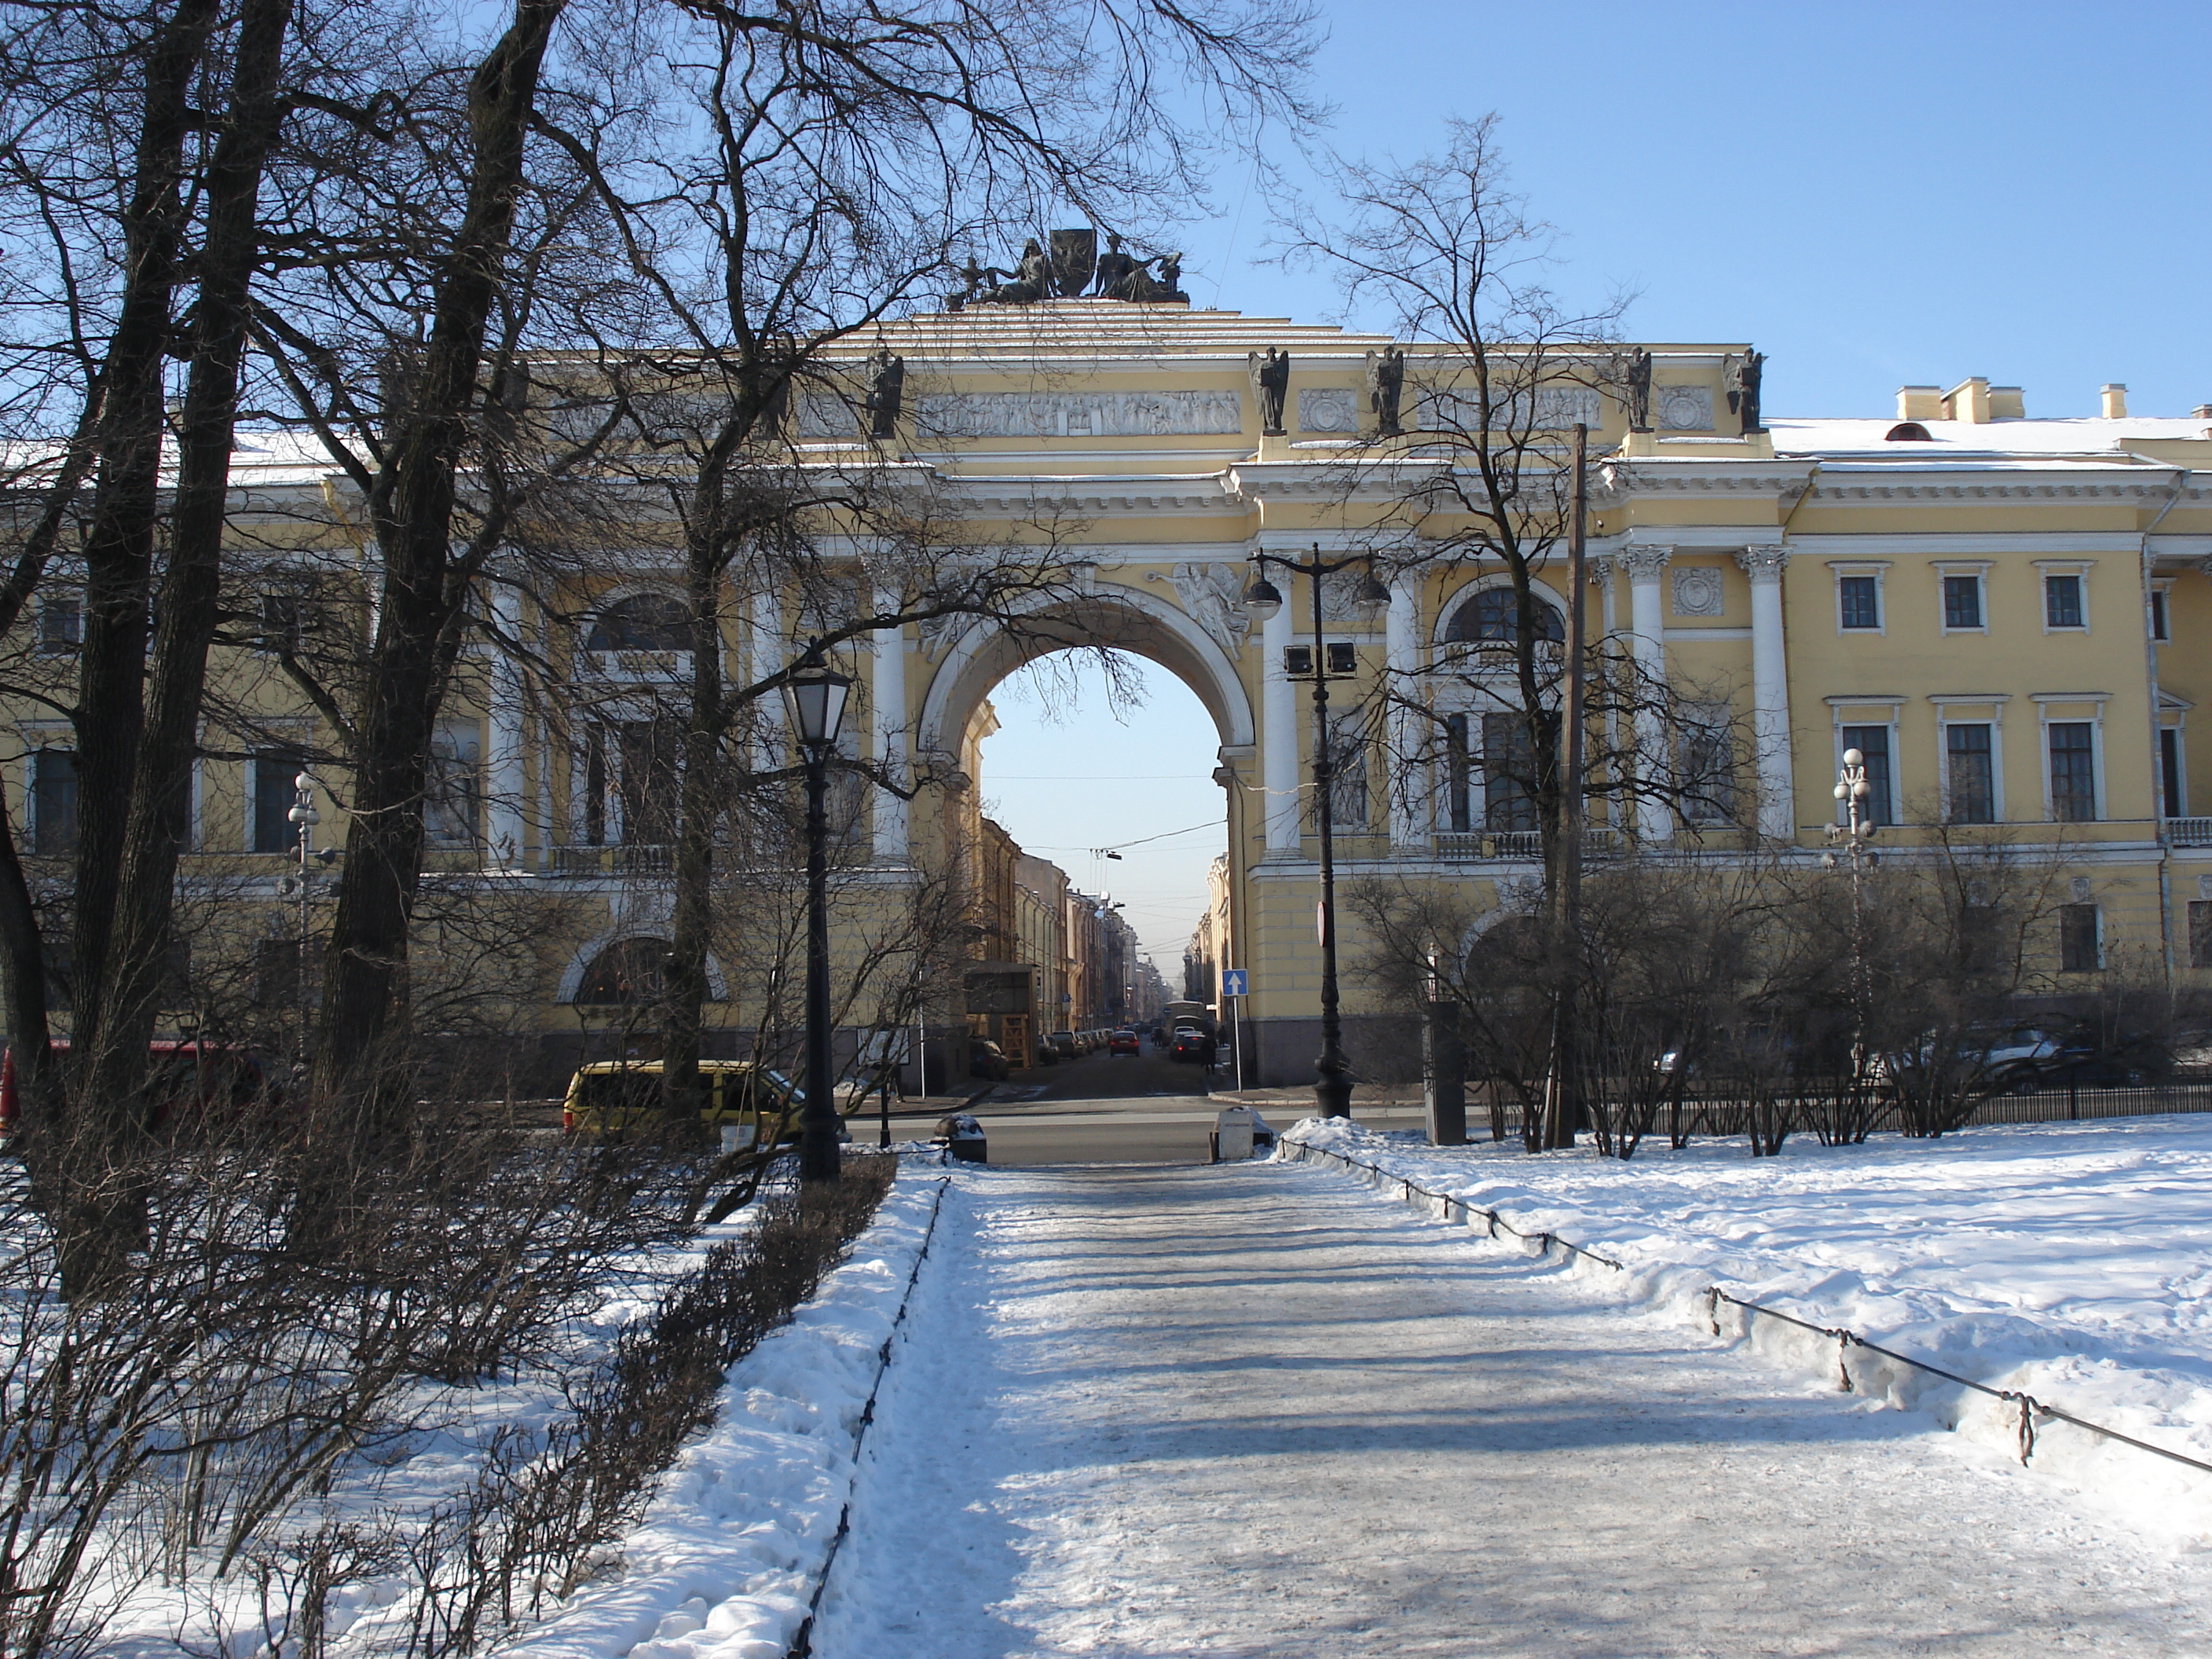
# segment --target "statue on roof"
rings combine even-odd
[[[1265,435],[1281,435],[1285,433],[1284,416],[1290,368],[1290,356],[1270,345],[1264,353],[1248,353],[1249,371]]]
[[[1004,272],[994,267],[986,268],[987,276],[1007,276],[1011,280],[994,285],[974,299],[977,304],[1033,304],[1052,296],[1054,287],[1054,272],[1037,238],[1027,239],[1022,256],[1012,273]]]
[[[887,346],[880,349],[867,360],[871,369],[870,389],[863,404],[870,417],[871,437],[881,440],[894,438],[902,404],[904,368],[902,356],[892,354]]]
[[[1621,365],[1620,380],[1631,432],[1650,432],[1650,405],[1653,366],[1651,352],[1638,347],[1631,349],[1622,366],[1622,360],[1616,359],[1616,365]]]
[[[1403,352],[1392,343],[1379,354],[1370,350],[1366,356],[1366,386],[1370,411],[1375,417],[1378,435],[1388,437],[1401,435],[1402,430],[1401,413],[1405,368]]]
[[[1761,381],[1765,355],[1750,348],[1742,357],[1729,356],[1723,369],[1729,410],[1741,416],[1741,431],[1747,435],[1764,430],[1760,408]]]
[[[1108,249],[1097,257],[1093,292],[1096,296],[1111,299],[1127,298],[1121,289],[1132,273],[1140,268],[1139,260],[1123,250],[1122,239],[1119,234],[1108,232]]]

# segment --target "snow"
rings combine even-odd
[[[1922,421],[1930,441],[1890,442],[1885,435],[1899,422],[1894,418],[1771,418],[1765,422],[1778,454],[1802,456],[1866,451],[1906,463],[2003,454],[2075,456],[2124,454],[2140,443],[2203,440],[2212,429],[2212,422],[2196,417],[2042,418],[1986,422]]]
[[[1042,1659],[1045,1656],[1602,1655],[2204,1654],[2200,1610],[2212,1596],[2212,1559],[2164,1550],[1998,1453],[1814,1377],[1792,1376],[1656,1307],[1626,1306],[1587,1276],[1434,1222],[1327,1170],[1259,1161],[1216,1168],[966,1169],[957,1172],[860,1468],[849,1539],[831,1576],[811,1648],[819,1659]]]
[[[495,1650],[499,1654],[559,1659],[782,1659],[799,1632],[852,1486],[855,1442],[942,1188],[908,1166],[847,1258],[788,1325],[772,1334],[730,1370],[715,1425],[684,1449],[637,1527],[624,1540],[620,1573],[580,1590],[561,1611]]]
[[[1624,1264],[1625,1273],[1582,1263],[1597,1289],[1710,1328],[1709,1286],[1862,1338],[2203,1462],[2212,1458],[2212,1121],[2182,1116],[1976,1128],[1933,1142],[1888,1139],[1832,1150],[1800,1138],[1774,1158],[1749,1159],[1735,1143],[1645,1149],[1626,1164],[1585,1152],[1529,1158],[1515,1145],[1442,1148],[1344,1123],[1310,1119],[1288,1133],[1288,1141],[1335,1151],[1500,1216],[1519,1231],[1552,1234]],[[2166,1536],[2212,1544],[2212,1477],[2059,1423],[2039,1424],[2033,1464],[2052,1479],[2082,1486],[2139,1525]],[[1855,1382],[1897,1405],[1929,1410],[1992,1447],[2017,1449],[2017,1408],[1878,1364],[1855,1370]],[[1779,1358],[1835,1376],[1838,1347],[1759,1322],[1757,1344]]]

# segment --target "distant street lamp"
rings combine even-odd
[[[1850,875],[1852,908],[1852,990],[1854,1028],[1852,1087],[1855,1094],[1863,1089],[1869,1075],[1865,1034],[1868,998],[1863,867],[1876,863],[1876,855],[1865,845],[1876,836],[1879,826],[1869,811],[1873,790],[1861,750],[1846,749],[1833,795],[1845,810],[1845,823],[1827,825],[1826,840],[1844,844]],[[1823,866],[1834,869],[1843,861],[1832,849],[1823,855]]]
[[[1314,641],[1311,662],[1315,722],[1313,780],[1319,831],[1320,897],[1316,927],[1322,956],[1322,1049],[1316,1060],[1315,1092],[1319,1110],[1324,1117],[1349,1117],[1352,1091],[1349,1062],[1342,1048],[1334,921],[1333,815],[1333,782],[1335,771],[1329,732],[1328,684],[1333,672],[1324,629],[1322,589],[1325,576],[1357,567],[1368,570],[1352,600],[1354,614],[1364,623],[1372,623],[1388,609],[1390,593],[1373,575],[1370,556],[1359,554],[1333,561],[1324,559],[1316,543],[1311,559],[1301,561],[1260,551],[1252,556],[1259,568],[1243,599],[1243,606],[1255,622],[1264,623],[1280,611],[1283,595],[1266,577],[1269,563],[1309,577],[1311,585]],[[1356,670],[1348,662],[1333,676],[1350,678]]]
[[[834,1182],[839,1179],[841,1160],[832,1063],[827,903],[827,775],[830,759],[836,750],[852,679],[830,671],[811,654],[790,673],[784,688],[790,720],[805,769],[807,857],[806,1043],[800,1160],[801,1181]]]

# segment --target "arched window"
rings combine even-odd
[[[620,599],[599,613],[587,634],[585,648],[595,651],[632,652],[682,652],[691,648],[691,617],[683,601],[665,593],[643,592]]]
[[[601,951],[581,976],[573,1000],[578,1005],[622,1006],[647,1005],[659,1001],[664,994],[665,962],[671,946],[662,939],[635,937],[616,941]]]
[[[1516,594],[1510,586],[1495,586],[1480,590],[1460,607],[1447,630],[1447,639],[1454,642],[1510,643],[1517,636]],[[1559,611],[1539,598],[1534,604],[1539,640],[1564,642],[1564,627]]]

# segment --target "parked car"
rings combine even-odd
[[[1176,1030],[1170,1049],[1170,1058],[1176,1061],[1193,1061],[1210,1066],[1214,1063],[1216,1046],[1212,1037],[1196,1029],[1182,1028]]]
[[[187,1039],[160,1039],[149,1043],[150,1114],[145,1127],[158,1132],[221,1119],[252,1106],[281,1106],[286,1097],[283,1085],[260,1055],[245,1048]],[[11,1047],[0,1055],[0,1138],[13,1133],[21,1105],[15,1056]],[[53,1041],[52,1049],[65,1053],[70,1045],[66,1038]]]
[[[971,1038],[969,1045],[969,1071],[971,1077],[994,1081],[1005,1081],[1011,1073],[1011,1062],[1000,1046],[993,1040]]]
[[[1048,1033],[1047,1040],[1060,1058],[1071,1060],[1078,1057],[1081,1051],[1078,1047],[1076,1034],[1071,1030],[1062,1029]]]
[[[705,1091],[699,1119],[708,1133],[719,1133],[733,1150],[757,1145],[764,1136],[781,1145],[798,1140],[805,1091],[781,1073],[751,1061],[705,1060],[698,1063]],[[573,1133],[617,1138],[651,1125],[661,1114],[662,1061],[621,1061],[588,1062],[573,1075],[563,1105],[562,1128]]]
[[[1109,1039],[1108,1048],[1109,1055],[1126,1054],[1133,1056],[1139,1055],[1142,1045],[1134,1029],[1124,1028],[1114,1032]]]

